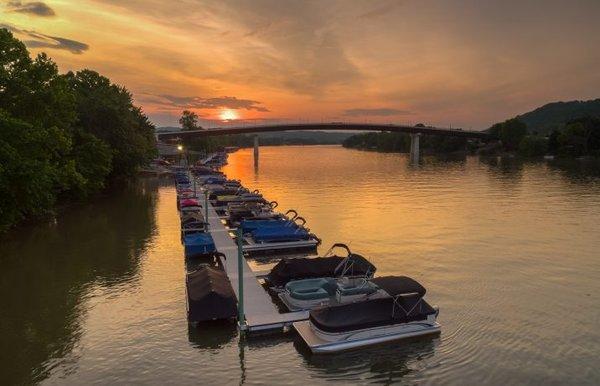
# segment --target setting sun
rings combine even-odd
[[[225,121],[234,120],[238,119],[238,114],[233,110],[229,109],[225,109],[221,111],[220,116],[221,120]]]

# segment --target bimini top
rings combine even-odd
[[[390,296],[394,297],[400,295],[417,294],[421,297],[425,296],[426,290],[422,285],[412,278],[404,276],[386,276],[374,278],[370,281],[375,284],[380,288],[387,292]]]
[[[282,259],[271,271],[265,279],[271,285],[276,287],[283,286],[290,281],[303,279],[323,277],[334,277],[342,275],[349,276],[372,276],[377,268],[360,255],[355,254],[351,254],[346,257],[335,256],[312,258],[300,258]]]
[[[186,286],[188,298],[188,317],[190,322],[198,322],[211,320],[232,318],[236,316],[237,312],[237,302],[236,297],[229,280],[223,271],[209,267],[203,267],[186,275]]]

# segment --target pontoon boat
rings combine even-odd
[[[313,353],[330,353],[399,339],[439,333],[441,326],[436,320],[439,313],[438,309],[431,306],[422,298],[427,290],[412,278],[391,276],[372,279],[371,281],[391,295],[388,297],[341,305],[316,308],[309,312],[309,320],[293,323],[294,327],[309,347]]]
[[[359,278],[371,278],[374,274],[376,270],[375,266],[362,256],[351,252],[347,245],[340,243],[335,243],[322,257],[312,258],[287,258],[279,261],[265,278],[267,285],[277,292],[283,290],[286,284],[290,281],[314,278],[334,278],[338,277]],[[333,253],[339,249],[346,250],[346,256],[338,256]]]

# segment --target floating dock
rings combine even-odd
[[[208,203],[207,214],[209,226],[208,230],[214,241],[217,250],[226,256],[221,262],[228,276],[239,302],[243,300],[246,327],[249,332],[255,332],[280,329],[286,326],[290,326],[295,322],[308,319],[308,311],[303,311],[280,313],[277,307],[273,302],[271,297],[258,281],[257,274],[261,276],[262,272],[254,273],[244,257],[242,266],[238,268],[238,248],[232,237],[211,203]],[[240,299],[238,281],[240,271],[243,276],[243,299]]]

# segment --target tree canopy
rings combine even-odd
[[[182,111],[182,115],[179,120],[180,125],[182,126],[182,130],[194,130],[201,129],[201,128],[198,124],[198,115],[192,111],[186,110]]]
[[[582,117],[570,121],[563,129],[554,131],[550,137],[550,147],[552,152],[558,155],[575,157],[586,156],[591,156],[600,157],[600,118],[592,117]]]
[[[23,220],[52,211],[57,201],[86,198],[104,188],[111,179],[132,175],[139,166],[147,162],[155,153],[154,127],[140,109],[133,105],[131,95],[125,88],[111,83],[109,79],[89,69],[60,75],[57,64],[43,53],[32,59],[24,44],[13,36],[7,29],[0,29],[0,195],[0,232]]]

